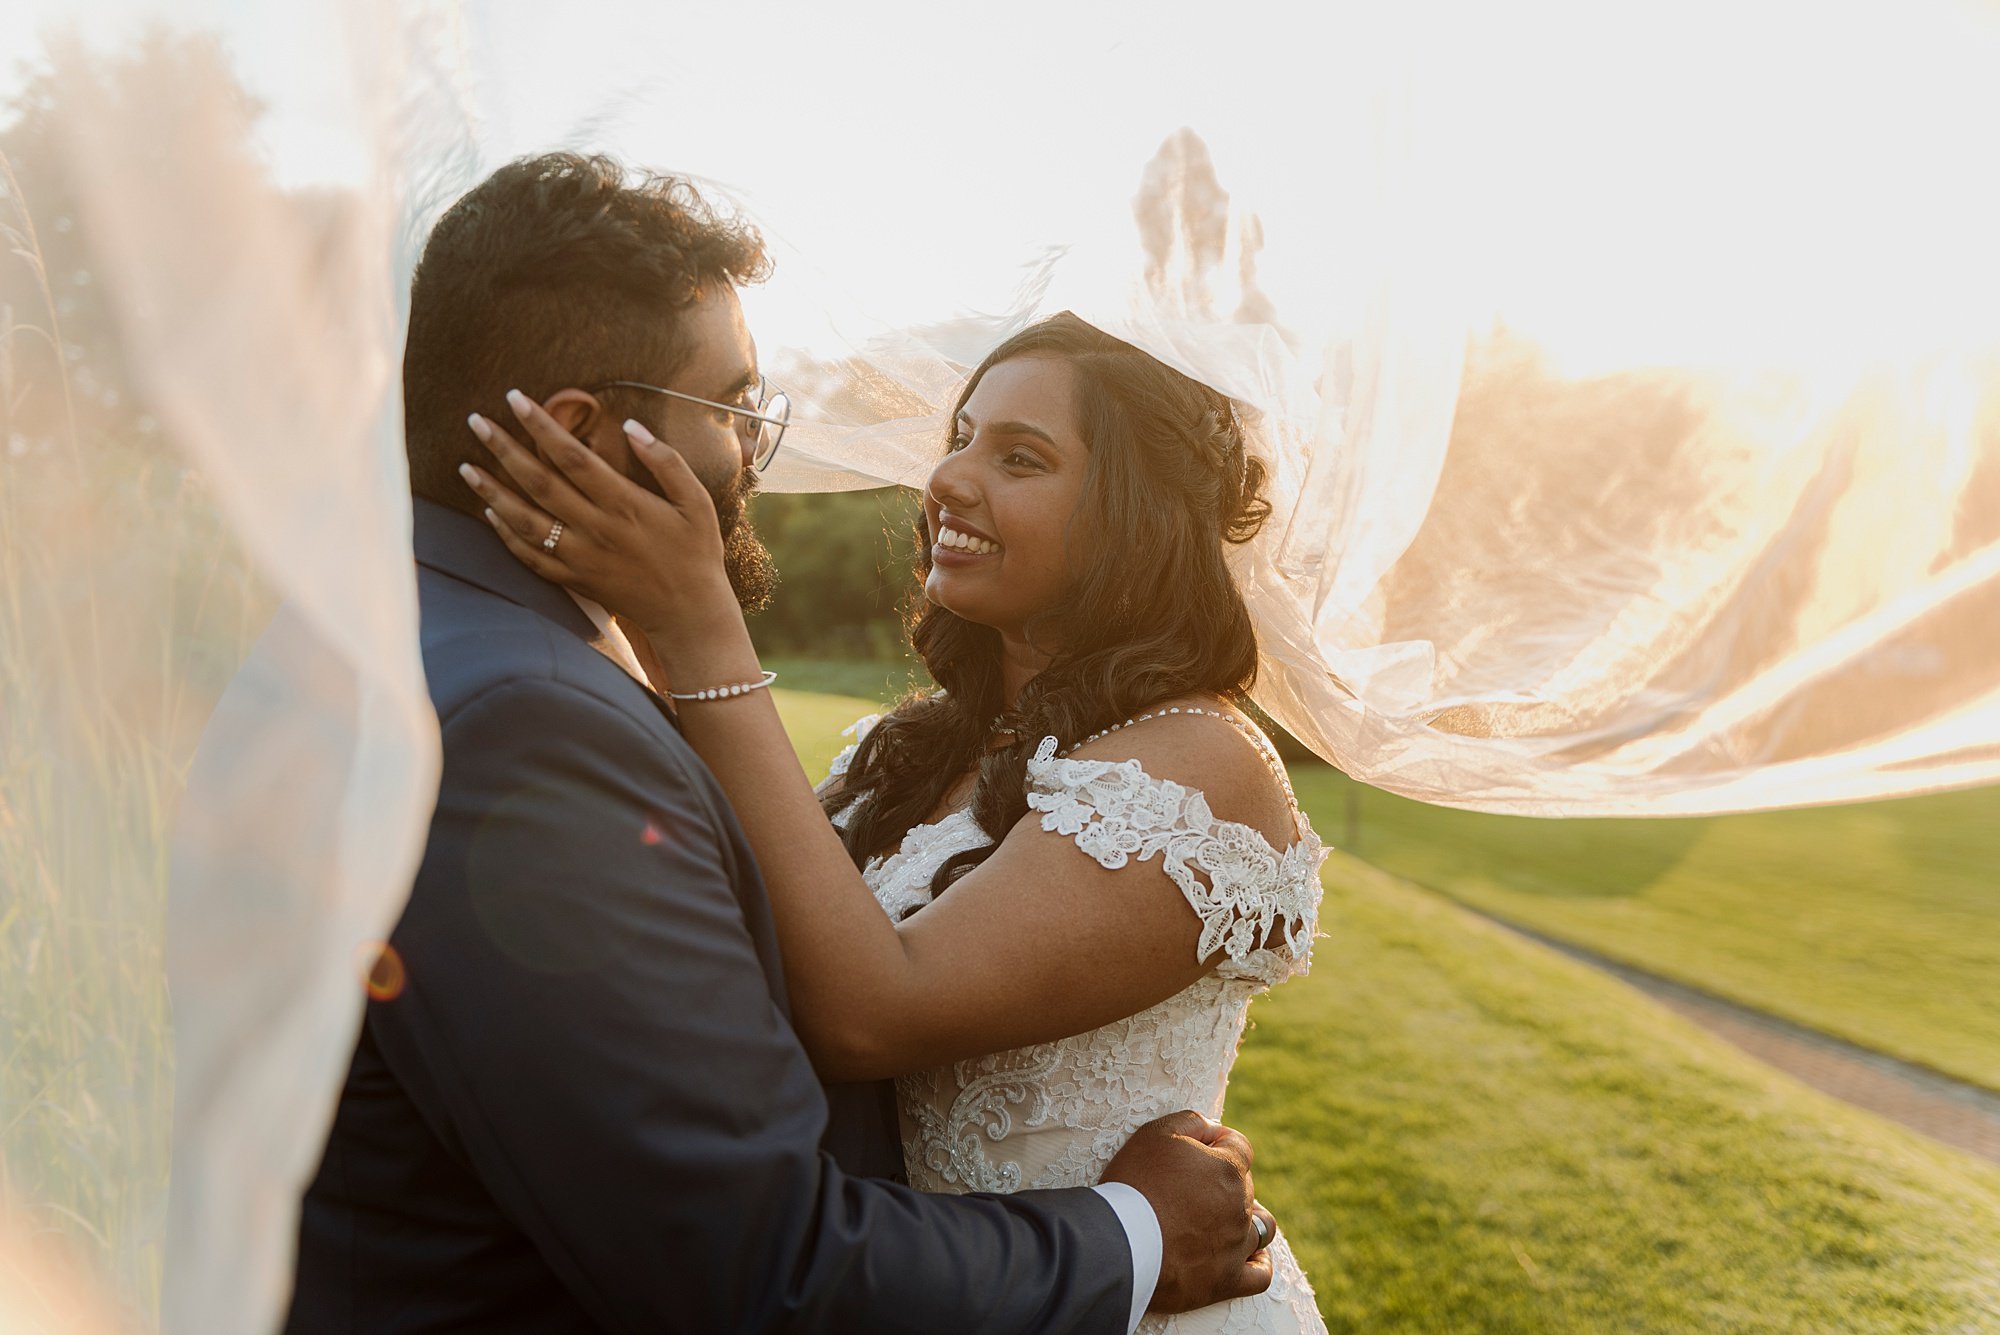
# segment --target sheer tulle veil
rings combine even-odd
[[[1237,399],[1272,475],[1273,520],[1236,558],[1264,649],[1257,702],[1322,757],[1371,784],[1430,802],[1551,817],[1719,812],[1883,797],[2000,779],[2000,277],[1979,237],[2000,223],[1960,162],[1889,143],[1848,142],[1834,201],[1929,188],[1925,224],[1901,213],[1801,259],[1739,197],[1756,186],[1683,110],[1625,124],[1621,158],[1588,137],[1627,114],[1611,79],[1541,63],[1542,45],[1467,6],[1242,9],[1223,32],[1207,9],[1030,6],[958,31],[928,8],[696,15],[607,2],[563,11],[337,0],[247,9],[128,2],[0,19],[18,114],[0,132],[9,241],[0,360],[0,1213],[62,1237],[108,1319],[196,1332],[269,1330],[284,1304],[297,1193],[311,1172],[367,993],[399,985],[379,953],[420,854],[440,758],[419,659],[396,373],[408,266],[437,210],[501,160],[562,145],[694,175],[766,229],[779,273],[747,302],[767,371],[793,393],[798,420],[769,488],[806,491],[921,482],[967,368],[1024,322],[1067,308]],[[1676,317],[1655,271],[1701,272],[1641,225],[1637,180],[1688,230],[1768,249],[1761,268],[1724,249],[1715,267],[1789,276],[1823,319],[1782,326],[1783,292],[1750,291],[1679,345],[1537,341],[1520,260],[1518,214],[1572,238],[1539,254],[1549,282],[1629,288],[1633,330]],[[1940,4],[1954,55],[1897,123],[1914,140],[1993,120],[1994,23]],[[0,1252],[0,1324],[59,1302]],[[1694,6],[1659,40],[1699,61],[1724,11]],[[1520,24],[1601,37],[1595,12],[1549,5]],[[1780,9],[1753,6],[1734,40],[1777,43]],[[1794,68],[1772,77],[1812,109],[1833,94]],[[1586,173],[1631,210],[1556,189]],[[269,671],[228,685],[260,636]],[[1835,168],[1803,147],[1802,192]],[[1803,358],[1793,328],[1829,334]]]

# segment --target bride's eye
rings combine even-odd
[[[955,434],[951,439],[948,446],[948,452],[956,452],[970,443],[970,438],[962,434]]]
[[[1041,459],[1034,455],[1024,451],[1016,450],[1008,454],[1004,461],[1008,466],[1018,468],[1039,468],[1043,466]]]

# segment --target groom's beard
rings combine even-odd
[[[767,608],[779,578],[773,559],[755,531],[747,510],[747,502],[759,487],[757,471],[747,468],[720,479],[697,476],[714,503],[724,548],[723,559],[725,573],[739,604],[747,615]],[[662,488],[649,470],[634,458],[627,475],[654,494],[663,496]]]
[[[779,579],[774,560],[754,528],[746,506],[759,487],[758,476],[754,469],[745,468],[720,489],[704,480],[716,507],[724,549],[723,558],[725,573],[744,613],[753,614],[767,608]]]

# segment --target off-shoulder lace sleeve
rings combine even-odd
[[[1061,759],[1053,737],[1044,739],[1028,766],[1028,806],[1041,814],[1042,829],[1072,838],[1079,848],[1109,870],[1157,858],[1202,922],[1196,958],[1206,961],[1219,953],[1218,973],[1268,986],[1307,970],[1320,899],[1319,866],[1326,854],[1303,816],[1297,816],[1298,839],[1280,853],[1254,827],[1215,818],[1202,791],[1148,775],[1137,760],[1107,761]]]

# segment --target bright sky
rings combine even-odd
[[[892,325],[1003,305],[1025,262],[1050,243],[1132,254],[1130,201],[1143,165],[1168,132],[1190,125],[1208,141],[1235,208],[1260,213],[1269,236],[1265,270],[1282,289],[1335,308],[1350,276],[1394,253],[1405,271],[1447,289],[1477,318],[1496,312],[1580,370],[1656,361],[1837,367],[1872,356],[1965,344],[2000,329],[2000,178],[1990,169],[2000,112],[2000,11],[1965,0],[1827,6],[1814,0],[1677,0],[1648,9],[1598,3],[1363,5],[1020,4],[1004,9],[911,4],[723,5],[485,0],[452,25],[488,161],[583,136],[634,159],[729,184],[778,238],[801,241],[754,315],[768,345],[812,340],[823,291]],[[388,6],[176,0],[172,20],[224,31],[267,114],[268,151],[290,179],[355,179],[370,161],[344,52],[389,50],[380,21],[350,18]],[[99,41],[127,36],[161,3],[92,0],[80,19]],[[0,11],[0,51],[31,51],[37,5]]]

